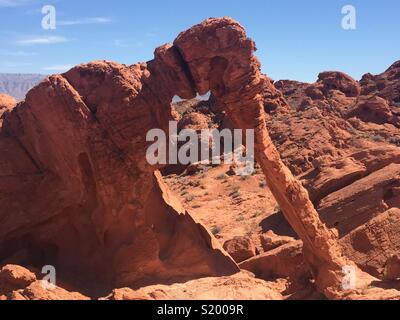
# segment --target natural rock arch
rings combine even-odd
[[[340,297],[344,265],[355,265],[343,257],[333,233],[324,226],[308,197],[308,193],[282,162],[268,134],[265,123],[264,100],[269,92],[276,92],[269,80],[260,71],[260,65],[254,54],[255,46],[238,23],[228,18],[207,20],[179,35],[174,43],[156,49],[154,61],[128,66],[102,61],[79,66],[62,75],[52,76],[30,91],[26,100],[5,116],[0,132],[0,212],[0,260],[14,259],[26,264],[55,264],[67,280],[85,286],[101,279],[105,286],[139,286],[152,283],[182,280],[203,276],[232,274],[238,271],[238,267],[203,227],[188,215],[163,183],[159,173],[145,161],[146,131],[155,128],[167,129],[172,114],[170,102],[175,95],[188,99],[211,91],[221,104],[236,127],[246,129],[255,129],[256,157],[264,172],[266,179],[286,218],[303,241],[305,256],[320,290],[330,297]]]
[[[280,206],[285,217],[292,227],[303,241],[303,245],[305,256],[319,289],[329,297],[338,297],[344,291],[342,287],[345,266],[354,268],[357,272],[360,287],[368,279],[368,275],[364,274],[350,261],[343,256],[340,248],[336,241],[336,236],[321,221],[318,214],[313,205],[306,190],[283,163],[267,131],[264,107],[264,92],[273,92],[274,89],[267,77],[261,74],[259,62],[253,54],[255,50],[255,43],[247,37],[243,28],[236,22],[230,19],[210,19],[179,35],[174,43],[188,67],[196,89],[201,94],[209,89],[222,105],[224,109],[236,128],[246,129],[255,128],[255,152],[256,158],[263,170],[267,183]]]

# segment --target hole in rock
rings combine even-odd
[[[225,114],[215,98],[210,91],[203,95],[198,95],[193,99],[183,99],[176,95],[172,100],[173,117],[176,122],[177,135],[181,134],[183,130],[191,130],[197,137],[185,137],[185,141],[180,139],[177,142],[177,148],[176,153],[177,159],[174,160],[169,157],[169,146],[167,151],[168,163],[161,171],[162,175],[182,174],[191,164],[199,162],[203,159],[201,152],[202,148],[201,143],[202,139],[201,130],[211,130],[216,129],[221,130],[226,124],[226,118]],[[187,144],[193,142],[198,144],[189,150]],[[179,156],[180,152],[185,155],[186,163]],[[181,147],[186,146],[187,152],[185,153]],[[168,132],[169,136],[173,135],[173,132]],[[209,155],[210,160],[212,155],[210,150]],[[223,151],[223,144],[221,148]]]
[[[241,177],[236,175],[234,167],[224,162],[224,154],[226,150],[230,150],[229,155],[234,149],[234,140],[228,143],[224,133],[228,133],[235,137],[233,129],[241,129],[234,126],[218,101],[216,89],[222,92],[225,88],[220,78],[221,70],[225,68],[224,59],[215,59],[212,65],[217,72],[210,81],[212,91],[203,96],[198,96],[194,99],[185,100],[176,96],[172,101],[173,113],[178,122],[177,127],[179,135],[184,129],[191,129],[196,133],[198,142],[202,142],[201,130],[217,130],[220,135],[219,146],[215,152],[211,147],[208,151],[208,160],[214,160],[213,151],[221,163],[194,163],[193,165],[169,164],[160,170],[170,189],[194,218],[199,220],[222,244],[226,241],[238,236],[244,236],[252,239],[257,244],[260,240],[259,234],[262,228],[260,224],[265,214],[265,203],[259,201],[252,209],[247,208],[248,201],[245,200],[250,197],[269,197],[270,192],[260,167],[256,168],[254,175]],[[161,250],[159,256],[162,260],[169,255]],[[188,142],[178,142],[178,149]],[[271,207],[275,206],[275,200],[271,200]],[[245,136],[241,142],[248,141]],[[204,159],[201,155],[198,160]],[[295,235],[293,231],[288,233]],[[213,139],[213,144],[217,141]],[[200,146],[197,150],[202,150]]]
[[[206,101],[210,99],[211,93],[210,91],[203,95],[197,94],[196,98],[192,100],[195,100]],[[180,96],[176,95],[175,95],[172,100],[172,103],[177,103],[183,101],[190,101],[190,98],[189,100],[185,99],[182,99]]]

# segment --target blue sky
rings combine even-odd
[[[249,36],[255,40],[258,48],[257,55],[262,63],[264,72],[274,79],[293,79],[310,82],[315,81],[319,72],[326,70],[338,70],[346,72],[358,79],[366,72],[381,73],[395,61],[400,59],[400,0],[303,0],[253,0],[203,0],[199,1],[179,0],[158,1],[126,0],[0,0],[0,73],[58,73],[73,65],[99,59],[112,60],[128,64],[152,59],[154,48],[175,38],[179,32],[209,17],[231,16],[245,26]],[[349,4],[357,9],[357,30],[345,30],[341,27],[342,7]],[[44,5],[54,5],[57,13],[57,30],[42,30],[41,23],[43,16],[41,10]]]

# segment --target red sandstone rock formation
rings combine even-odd
[[[400,260],[397,254],[394,254],[387,260],[385,265],[384,276],[385,280],[390,280],[395,281],[399,279],[400,277]]]
[[[57,300],[63,301],[70,300],[89,300],[89,298],[77,292],[70,292],[62,288],[56,286],[51,288],[46,287],[47,283],[43,283],[42,281],[37,281],[28,286],[27,288],[12,292],[7,298],[9,300],[39,300],[43,301],[50,300],[52,301]]]
[[[396,187],[396,166],[387,166],[394,163],[400,163],[399,132],[396,123],[396,107],[389,93],[395,92],[397,82],[392,77],[391,86],[394,90],[383,91],[378,95],[361,92],[359,96],[346,96],[346,82],[335,89],[323,90],[321,80],[315,84],[305,84],[294,81],[280,81],[274,84],[280,89],[291,106],[293,111],[280,111],[278,108],[268,120],[268,127],[284,161],[300,179],[309,192],[312,200],[319,207],[322,219],[330,227],[337,228],[347,256],[356,262],[361,268],[377,277],[382,277],[381,271],[388,257],[398,251],[394,241],[386,241],[382,249],[378,244],[379,240],[370,245],[367,237],[362,237],[352,245],[344,242],[348,235],[363,227],[365,222],[374,222],[373,216],[381,222],[374,227],[374,234],[384,234],[393,223],[395,231],[396,223],[383,212],[390,208],[394,210],[399,207],[400,197]],[[265,226],[271,227],[279,234],[291,234],[286,226],[283,215],[274,214],[265,219]],[[348,86],[358,87],[357,82],[349,77],[343,76],[348,82]],[[372,248],[364,253],[352,254],[364,246]],[[376,254],[378,262],[372,267],[370,262]],[[388,77],[386,72],[381,78]]]
[[[398,253],[400,249],[399,240],[400,212],[400,208],[393,208],[379,215],[352,231],[339,241],[344,249],[345,254],[359,265],[362,269],[378,278],[386,278],[384,270],[390,258]]]
[[[223,246],[226,251],[232,256],[237,263],[239,263],[244,261],[255,256],[257,251],[255,246],[251,239],[247,237],[236,237],[233,239],[229,240],[225,242]]]
[[[267,132],[262,93],[271,83],[265,76],[261,75],[259,61],[252,55],[255,48],[254,43],[247,38],[242,27],[229,19],[216,20],[210,19],[180,35],[174,43],[187,64],[198,93],[204,94],[210,90],[220,103],[235,126],[244,129],[255,128],[255,144],[257,160],[264,172],[268,185],[281,207],[285,217],[299,236],[303,240],[306,257],[320,290],[330,297],[336,297],[340,294],[343,275],[343,266],[353,264],[343,256],[334,236],[319,219],[318,213],[313,206],[306,191],[283,163]],[[212,52],[207,48],[215,48]]]
[[[360,95],[361,89],[359,83],[348,75],[341,72],[323,72],[319,74],[317,83],[321,85],[321,91],[326,95],[332,90],[337,90],[343,93],[348,97],[356,97]]]
[[[0,92],[0,110],[8,109],[12,109],[16,104],[17,103],[15,99],[10,96],[9,96],[5,94],[1,94]]]
[[[271,230],[266,233],[260,236],[261,245],[262,245],[264,251],[267,252],[275,249],[281,246],[295,241],[295,239],[291,237],[285,236],[279,236],[275,234],[272,230]]]
[[[56,286],[52,286],[46,281],[39,281],[34,273],[20,266],[14,265],[8,265],[0,270],[0,300],[87,300],[89,299],[79,293],[66,291],[66,290]]]
[[[303,250],[303,245],[301,241],[295,241],[291,242],[252,258],[245,261],[240,264],[241,269],[247,270],[253,273],[260,278],[266,280],[266,281],[278,278],[290,278],[291,281],[296,282],[301,282],[306,283],[311,277],[310,271],[304,259]]]
[[[4,94],[0,94],[0,126],[2,122],[2,115],[7,111],[9,111],[16,106],[17,103],[15,99],[9,96]]]
[[[289,113],[275,115],[267,124],[284,160],[301,179],[305,187],[309,190],[312,200],[318,207],[322,220],[339,231],[346,256],[355,261],[364,270],[378,277],[382,277],[382,271],[389,256],[395,254],[398,249],[393,239],[397,225],[395,212],[399,206],[400,197],[396,190],[398,167],[392,163],[400,163],[400,153],[398,139],[397,111],[396,103],[399,81],[396,75],[398,70],[398,61],[386,72],[378,76],[366,75],[360,83],[361,91],[354,89],[354,95],[346,87],[357,88],[358,84],[350,78],[343,76],[341,80],[348,79],[333,86],[322,86],[320,78],[316,84],[306,84],[293,81],[280,81],[274,84],[283,92],[293,111]],[[381,240],[384,245],[380,247]]]
[[[360,99],[355,107],[347,114],[347,118],[356,117],[360,118],[363,122],[371,122],[379,124],[383,124],[389,121],[392,116],[392,112],[391,111],[388,103],[385,99],[375,96],[367,96],[367,97]]]
[[[181,279],[232,274],[240,270],[201,224],[197,223],[184,211],[165,186],[155,168],[146,163],[146,132],[154,128],[166,128],[171,117],[171,99],[176,94],[186,97],[195,93],[186,80],[180,82],[175,78],[181,69],[181,79],[186,79],[175,48],[166,46],[157,50],[155,61],[129,67],[109,62],[98,62],[76,67],[66,74],[49,77],[27,95],[26,101],[6,116],[0,134],[0,148],[5,151],[0,154],[0,237],[1,241],[0,260],[5,260],[21,250],[27,251],[19,263],[40,266],[51,264],[57,268],[59,276],[94,295],[106,292],[117,286],[138,286]]]
[[[28,287],[32,283],[36,281],[36,275],[28,270],[20,266],[6,265],[0,271],[0,295],[6,295],[14,291]]]
[[[366,177],[358,180],[350,185],[339,190],[333,193],[321,200],[318,210],[322,219],[329,227],[333,227],[337,229],[341,237],[346,234],[369,221],[392,207],[400,207],[400,201],[399,195],[400,189],[400,164],[393,164],[376,171]]]
[[[392,102],[399,104],[400,102],[400,61],[397,61],[391,66],[383,73],[378,75],[373,75],[369,73],[363,76],[360,83],[362,90],[363,95],[375,94]]]
[[[276,284],[258,279],[254,278],[250,273],[242,272],[235,275],[216,278],[206,278],[195,280],[180,284],[174,284],[169,286],[163,285],[158,285],[142,288],[136,291],[128,288],[116,289],[108,296],[103,299],[108,300],[186,300],[282,300],[283,296],[279,293],[280,289]]]
[[[0,261],[26,250],[20,263],[54,264],[66,280],[88,288],[88,284],[98,282],[103,290],[119,286],[135,286],[215,275],[227,275],[238,271],[236,264],[218,245],[213,237],[183,210],[162,182],[156,167],[150,166],[145,159],[146,146],[145,133],[152,128],[167,129],[168,121],[175,116],[170,103],[175,94],[188,99],[211,91],[236,128],[255,129],[257,159],[265,174],[267,183],[278,202],[286,218],[303,242],[304,258],[319,289],[329,298],[342,298],[343,266],[355,265],[343,255],[335,234],[322,223],[305,189],[284,164],[266,129],[266,112],[283,115],[291,110],[269,79],[260,73],[260,65],[254,55],[255,46],[238,23],[228,18],[207,20],[179,35],[173,45],[165,45],[155,50],[155,59],[147,63],[126,66],[109,62],[98,62],[76,67],[65,74],[48,78],[28,94],[26,101],[5,116],[0,132],[0,148],[6,151],[0,154],[0,243]],[[322,73],[315,89],[307,89],[310,100],[301,103],[301,109],[315,119],[324,118],[324,112],[329,110],[339,115],[348,111],[342,105],[355,102],[361,91],[357,82],[343,73]],[[349,127],[344,120],[340,125],[329,120],[328,134],[339,132],[345,141],[352,137],[339,127]],[[373,279],[358,270],[360,288]],[[308,166],[314,163],[318,156],[307,156]],[[69,273],[82,275],[81,279],[72,278]],[[354,298],[359,292],[346,292]],[[306,172],[307,166],[295,173]],[[321,156],[330,153],[323,149]]]

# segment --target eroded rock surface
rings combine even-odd
[[[324,198],[335,192],[388,165],[398,157],[397,151],[375,139],[365,140],[365,134],[378,133],[387,140],[393,139],[397,132],[397,114],[394,109],[395,97],[387,104],[370,96],[362,103],[359,98],[364,86],[341,72],[326,72],[321,74],[317,83],[313,85],[281,81],[278,92],[269,78],[261,74],[260,64],[254,55],[255,45],[238,23],[228,18],[207,20],[180,34],[173,43],[156,48],[154,61],[128,66],[104,60],[78,66],[64,74],[49,77],[31,91],[24,102],[5,114],[0,132],[0,192],[0,261],[19,259],[21,264],[54,265],[65,280],[96,295],[124,285],[136,288],[157,283],[168,283],[210,276],[228,276],[239,271],[238,266],[206,229],[186,212],[164,184],[159,173],[160,166],[151,166],[146,160],[146,133],[155,127],[167,131],[169,120],[180,118],[170,104],[174,96],[190,99],[210,92],[234,128],[255,129],[256,158],[265,176],[266,183],[279,204],[284,216],[302,241],[293,251],[291,242],[253,259],[259,262],[275,256],[277,269],[285,260],[287,246],[290,259],[293,252],[306,266],[305,271],[314,278],[317,288],[329,298],[357,296],[358,291],[342,292],[343,266],[354,266],[360,279],[358,290],[365,288],[375,279],[359,269],[343,252],[337,240],[337,234],[322,222],[314,205],[323,204]],[[194,128],[203,127],[210,118],[200,114],[193,114],[181,122]],[[37,296],[34,287],[19,293],[25,297]],[[296,178],[282,160],[273,142],[277,143],[285,162],[303,182]],[[388,157],[383,164],[376,150],[387,150]],[[376,108],[379,115],[379,121],[369,122]],[[390,70],[391,77],[397,78],[395,72]]]
[[[9,294],[11,292],[28,287],[29,285],[37,280],[35,274],[23,267],[15,265],[5,265],[0,271],[0,296]]]
[[[279,247],[295,241],[295,239],[291,237],[285,236],[279,236],[275,234],[272,230],[269,230],[268,232],[260,236],[261,244],[264,251],[267,252],[275,249]]]
[[[262,279],[266,280],[270,280],[278,278],[288,278],[295,282],[303,282],[305,283],[310,279],[311,275],[304,258],[303,251],[303,245],[301,241],[295,241],[283,245],[241,263],[240,267],[253,273]]]
[[[362,268],[374,276],[381,278],[385,278],[385,268],[388,262],[393,256],[398,254],[400,245],[398,240],[399,236],[398,232],[400,223],[400,209],[396,208],[392,208],[367,222],[351,232],[340,240],[340,242],[344,249],[345,254],[358,264]],[[394,263],[393,265],[388,268],[394,267]]]
[[[96,62],[79,66],[63,75],[51,76],[29,92],[25,101],[5,117],[0,134],[0,146],[3,151],[0,156],[0,237],[1,241],[0,260],[4,260],[22,250],[28,250],[20,262],[39,266],[53,264],[61,277],[89,289],[91,283],[101,283],[104,291],[120,286],[138,286],[172,280],[232,274],[239,270],[234,262],[200,223],[196,223],[174,198],[163,183],[157,169],[147,163],[145,155],[147,147],[146,134],[152,128],[168,128],[168,121],[172,119],[170,102],[175,94],[190,98],[196,94],[185,73],[176,48],[168,45],[156,50],[156,59],[145,64],[126,66],[111,62]]]
[[[191,281],[186,283],[178,284],[174,284],[169,286],[163,285],[159,285],[142,288],[136,291],[128,288],[117,289],[104,299],[109,300],[200,300],[282,300],[283,298],[279,286],[273,283],[257,279],[249,273],[242,272],[235,275],[216,278],[205,278]]]
[[[14,98],[5,94],[1,94],[0,92],[0,127],[2,123],[2,115],[7,111],[9,111],[16,106],[17,102]]]
[[[24,289],[19,290],[13,292],[6,296],[6,300],[33,300],[50,301],[59,300],[63,301],[80,300],[89,300],[89,298],[77,292],[71,292],[59,287],[55,286],[50,288],[46,287],[49,284],[46,282],[40,281],[36,281]]]
[[[396,240],[392,240],[395,235],[397,227],[396,213],[399,207],[399,195],[397,189],[399,154],[398,131],[398,87],[400,82],[397,76],[399,62],[395,62],[386,72],[376,76],[367,73],[359,83],[342,73],[328,72],[314,84],[309,84],[292,81],[279,81],[274,84],[281,90],[292,108],[292,111],[276,115],[268,121],[268,127],[284,161],[300,179],[309,192],[313,203],[317,206],[322,220],[342,238],[340,242],[344,248],[345,255],[355,262],[365,271],[382,278],[387,260],[397,252]],[[378,290],[374,293],[359,293],[364,299],[368,294],[375,295]],[[276,214],[277,220],[284,218]],[[324,85],[324,79],[329,79]]]
[[[237,263],[243,262],[244,261],[255,256],[257,251],[255,246],[251,239],[247,237],[240,237],[238,236],[233,239],[229,240],[224,243],[224,248],[234,259]]]
[[[373,218],[385,212],[390,208],[400,206],[400,164],[392,164],[365,177],[333,193],[326,197],[320,202],[319,211],[322,220],[329,226],[337,229],[341,237],[346,234],[369,221]]]

